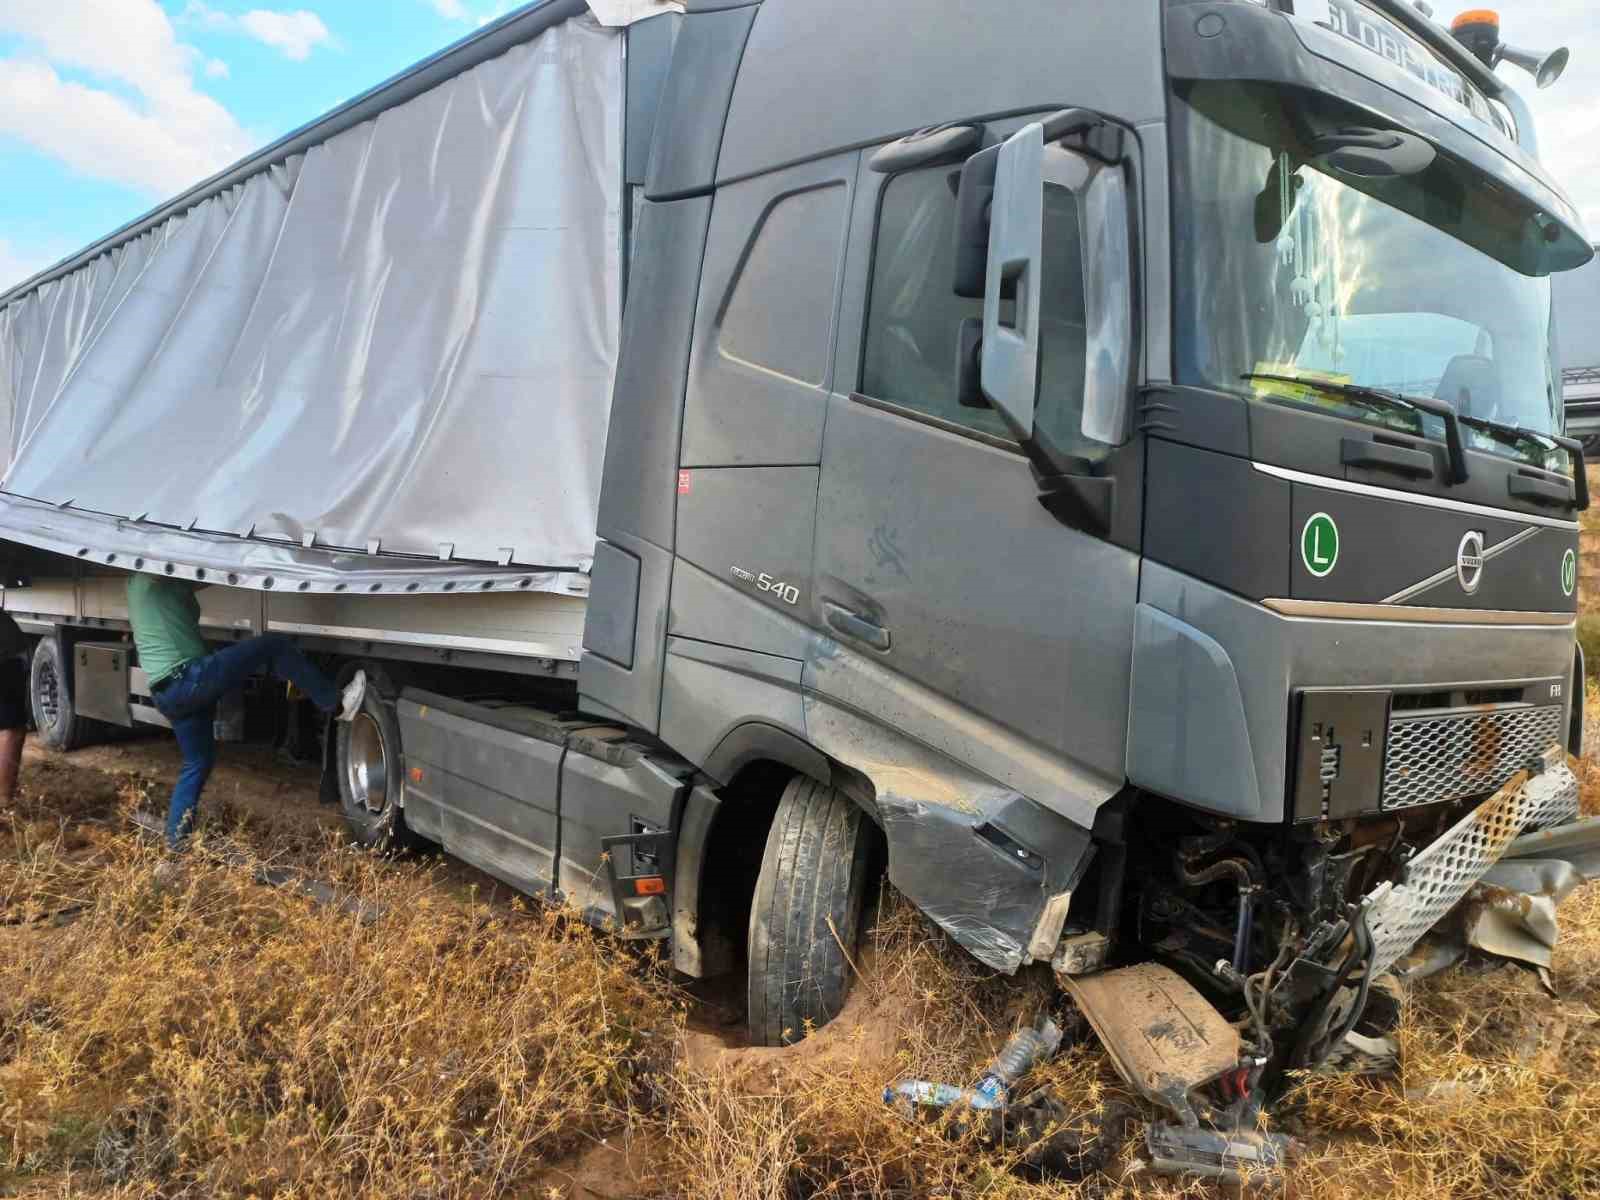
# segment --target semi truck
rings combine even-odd
[[[1528,107],[1491,68],[1517,56],[1482,12],[1448,30],[1402,0],[685,0],[677,5],[540,0],[500,20],[0,297],[0,393],[9,424],[0,531],[14,550],[4,602],[31,635],[39,735],[63,750],[107,727],[159,722],[129,637],[123,587],[129,571],[200,581],[208,637],[285,632],[344,674],[363,666],[374,683],[360,719],[325,735],[324,784],[363,844],[425,842],[662,951],[689,977],[743,973],[753,1043],[791,1043],[834,1017],[847,998],[852,947],[880,876],[995,972],[1052,971],[1131,1081],[1192,1126],[1338,1046],[1388,973],[1522,832],[1575,819],[1583,673],[1574,640],[1577,515],[1589,502],[1577,447],[1564,437],[1549,280],[1593,257],[1575,207],[1540,163]]]

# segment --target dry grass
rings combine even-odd
[[[1349,1078],[1320,1080],[1305,1089],[1303,1120],[1332,1139],[1304,1169],[1311,1176],[1323,1172],[1312,1194],[1331,1196],[1587,1197],[1600,1195],[1600,970],[1600,885],[1591,885],[1572,896],[1560,911],[1563,930],[1554,976],[1558,999],[1546,993],[1535,975],[1515,967],[1482,965],[1449,972],[1419,987],[1400,1032],[1402,1067],[1399,1079],[1376,1084]]]
[[[1080,1188],[1030,1183],[1009,1169],[1017,1158],[899,1118],[881,1100],[883,1085],[905,1075],[958,1082],[971,1077],[1014,1025],[1059,1002],[1043,977],[996,980],[891,897],[860,960],[863,978],[845,1016],[800,1047],[774,1051],[731,1048],[649,957],[552,912],[464,901],[425,863],[375,863],[299,826],[221,819],[234,860],[200,858],[176,885],[157,886],[154,853],[126,830],[141,785],[61,766],[29,771],[29,799],[0,820],[0,1055],[0,1195],[375,1197],[601,1196],[722,1198],[1214,1195],[1215,1189],[1127,1175],[1133,1152]],[[1312,1145],[1286,1188],[1292,1197],[1577,1197],[1600,1191],[1600,891],[1590,887],[1565,905],[1554,1002],[1520,969],[1453,972],[1419,989],[1403,1024],[1404,1070],[1397,1080],[1311,1079],[1285,1117]],[[1070,1051],[1047,1069],[1048,1082],[1089,1112],[1123,1091],[1090,1044]],[[254,883],[252,868],[264,848],[366,906],[356,911]]]
[[[65,837],[41,839],[54,814],[47,803],[12,815],[10,854],[0,871],[8,918],[26,920],[68,902],[85,906],[68,924],[13,928],[0,969],[0,1166],[16,1187],[33,1176],[76,1175],[82,1184],[172,1195],[457,1196],[504,1194],[542,1168],[629,1124],[648,1095],[651,1063],[669,1061],[677,1014],[672,993],[650,961],[600,945],[590,931],[550,910],[495,911],[442,896],[427,870],[393,870],[336,847],[301,857],[303,864],[384,915],[375,921],[255,883],[249,863],[229,865],[200,853],[175,885],[156,884],[154,853],[131,836],[105,831],[75,851]]]

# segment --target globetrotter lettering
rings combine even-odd
[[[1512,132],[1501,115],[1478,90],[1440,60],[1424,45],[1385,19],[1353,0],[1328,0],[1331,29],[1362,45],[1453,100],[1480,120],[1493,124],[1509,137]]]

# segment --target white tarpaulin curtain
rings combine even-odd
[[[620,321],[622,34],[586,17],[569,21],[187,212],[0,310],[0,419],[4,493],[175,528],[334,547],[585,570],[591,557]]]

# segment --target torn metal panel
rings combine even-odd
[[[959,773],[980,777],[988,788],[1005,788],[1025,795],[1078,826],[1091,827],[1099,808],[1126,784],[1122,775],[1104,775],[1052,748],[1030,739],[952,697],[888,665],[881,656],[858,651],[829,636],[810,638],[804,668],[808,728],[820,748],[823,738],[837,735],[846,746],[858,736],[853,729],[867,726],[890,727],[932,751]],[[850,762],[848,753],[837,756]]]
[[[879,793],[877,805],[889,849],[889,880],[982,963],[1009,974],[1025,963],[1052,954],[1061,928],[1058,920],[1054,939],[1038,929],[1048,912],[1064,920],[1066,906],[1052,902],[1070,890],[1090,862],[1090,835],[1018,795],[984,805],[976,814],[904,797]],[[1034,953],[1035,940],[1049,944],[1042,954]]]
[[[1333,1048],[1326,1059],[1315,1068],[1318,1074],[1340,1074],[1387,1078],[1395,1074],[1399,1067],[1399,1045],[1390,1035],[1370,1037],[1351,1030]]]
[[[1557,911],[1560,902],[1584,880],[1570,863],[1558,860],[1521,859],[1496,863],[1471,890],[1462,906],[1463,931],[1467,944],[1484,952],[1549,969],[1559,933]]]
[[[507,546],[524,569],[583,570],[592,551],[621,310],[623,34],[584,16],[566,21],[190,205],[57,278],[10,297],[0,312],[0,448],[6,496],[129,521],[111,529],[123,553],[196,564],[207,558],[245,575],[263,544],[315,545],[437,560],[441,543],[492,571]],[[13,504],[0,511],[0,537],[44,546],[30,511]],[[98,553],[113,549],[85,536],[81,544]]]
[[[1152,1124],[1146,1131],[1146,1147],[1152,1170],[1167,1175],[1194,1175],[1242,1187],[1272,1183],[1289,1160],[1295,1144],[1288,1136],[1249,1129],[1211,1130],[1184,1125]]]
[[[1053,955],[1073,889],[1087,869],[1093,853],[1091,832],[1008,788],[848,710],[807,697],[807,733],[813,744],[834,760],[867,776],[888,849],[890,882],[976,958],[996,970],[1011,974],[1025,963]]]
[[[1506,851],[1505,860],[1525,859],[1560,860],[1567,862],[1586,880],[1600,879],[1600,817],[1588,817],[1561,826],[1524,835],[1514,840]]]

